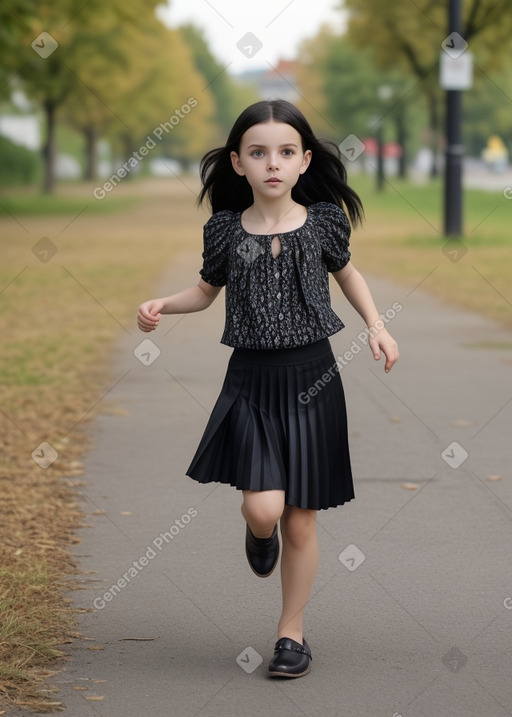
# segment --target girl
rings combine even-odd
[[[242,515],[246,521],[245,550],[250,567],[258,577],[268,577],[276,566],[280,549],[277,525],[279,521],[282,544],[282,608],[274,654],[269,667],[269,676],[300,677],[310,672],[311,651],[303,635],[303,616],[317,569],[316,511],[344,504],[354,498],[347,434],[345,400],[339,371],[328,338],[345,326],[330,306],[328,271],[332,273],[342,291],[372,331],[369,345],[376,360],[384,353],[386,373],[398,359],[397,345],[383,326],[365,280],[350,262],[349,239],[351,228],[344,207],[353,225],[362,220],[360,197],[346,184],[346,173],[335,144],[317,140],[304,116],[286,100],[261,101],[247,108],[236,121],[224,147],[207,152],[201,163],[202,188],[199,203],[208,197],[214,214],[204,227],[203,263],[198,284],[175,295],[142,303],[138,313],[138,327],[148,333],[156,328],[163,314],[181,314],[207,309],[226,285],[226,322],[221,342],[233,348],[224,383],[187,475],[202,483],[214,481],[230,484],[243,492]]]

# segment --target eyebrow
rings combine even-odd
[[[285,143],[279,146],[280,148],[292,146],[290,147],[298,147],[298,145],[294,143],[290,142],[291,143]],[[254,147],[261,148],[266,148],[266,145],[260,144],[252,144],[247,147],[247,149],[249,149]]]

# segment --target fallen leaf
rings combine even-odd
[[[458,419],[454,421],[453,420],[452,425],[458,427],[467,427],[472,426],[476,423],[472,420],[466,419]]]
[[[502,479],[502,476],[498,474],[491,474],[486,476],[486,480],[489,481],[498,481]]]
[[[421,487],[417,484],[413,483],[405,483],[401,485],[402,488],[408,490],[416,490],[420,488]]]
[[[74,686],[73,689],[79,691],[89,690],[88,689],[88,687],[82,686]]]
[[[121,511],[121,513],[120,514],[124,516],[128,516],[132,515],[132,512],[130,511]]]
[[[106,514],[106,511],[104,510],[96,510],[92,512],[92,515],[102,515]]]
[[[131,416],[132,414],[130,410],[117,406],[112,406],[104,405],[101,411],[102,415],[115,416]]]
[[[92,682],[95,683],[105,683],[108,681],[105,679],[93,679]]]
[[[104,696],[85,696],[85,698],[83,699],[90,701],[102,701],[104,698]]]
[[[100,646],[91,646],[86,649],[90,650],[104,650],[104,647]]]
[[[389,417],[389,420],[394,423],[401,423],[402,419],[401,420],[401,416],[395,415],[393,415]]]

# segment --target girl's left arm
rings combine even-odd
[[[360,315],[366,323],[370,332],[369,345],[375,360],[380,360],[382,350],[386,358],[385,371],[389,372],[399,356],[397,343],[388,332],[380,317],[367,284],[363,277],[350,262],[337,272],[332,273],[347,299]]]

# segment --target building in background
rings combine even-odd
[[[298,62],[295,60],[288,60],[280,59],[275,67],[269,64],[268,69],[263,69],[245,72],[236,76],[246,84],[254,87],[258,93],[261,99],[271,100],[279,98],[295,103],[301,98],[297,90],[297,76]]]

